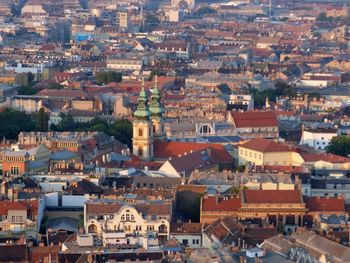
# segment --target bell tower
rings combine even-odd
[[[133,154],[145,161],[149,161],[153,159],[153,132],[152,123],[150,119],[151,114],[148,108],[148,99],[146,93],[144,89],[144,79],[142,79],[142,85],[138,100],[137,110],[134,112],[133,131]]]
[[[158,88],[158,78],[156,74],[155,78],[155,82],[154,86],[152,90],[151,104],[149,109],[151,113],[151,119],[153,130],[154,139],[161,140],[162,140],[166,139],[166,135],[165,132],[163,115],[165,111],[164,108],[163,104],[161,102],[161,97],[160,92]]]

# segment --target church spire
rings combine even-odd
[[[138,104],[137,109],[134,113],[134,116],[140,119],[148,119],[150,115],[150,112],[148,108],[148,101],[146,93],[144,87],[144,78],[142,78],[142,85],[138,100]]]
[[[151,105],[149,109],[151,113],[152,116],[155,116],[162,117],[162,116],[164,112],[164,108],[161,102],[161,96],[160,92],[158,88],[158,77],[159,76],[155,75],[155,81],[154,86],[152,90]]]

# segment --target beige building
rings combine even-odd
[[[126,234],[136,234],[145,235],[150,232],[155,233],[160,238],[168,239],[170,232],[171,210],[171,202],[163,203],[158,202],[154,203],[146,203],[130,205],[126,204],[122,204],[116,201],[103,202],[95,200],[97,201],[90,201],[85,204],[84,213],[84,224],[86,232],[92,234],[101,236],[105,233],[113,233],[123,232]]]
[[[238,145],[238,160],[240,165],[245,165],[249,163],[252,165],[267,166],[302,166],[306,168],[311,168],[315,167],[325,169],[336,169],[345,170],[350,168],[350,158],[339,156],[334,154],[324,153],[311,153],[303,151],[301,148],[283,143],[279,143],[272,140],[264,139],[254,139]]]
[[[262,139],[255,139],[244,143],[238,146],[238,154],[239,164],[242,165],[249,163],[256,165],[267,165],[284,166],[288,166],[292,165],[297,166],[303,165],[304,161],[300,155],[295,150],[292,146],[286,144],[278,143],[272,140]]]
[[[24,232],[26,236],[36,237],[36,235],[38,232],[42,216],[41,210],[39,205],[41,201],[36,200],[34,201],[0,201],[0,235],[15,235]]]

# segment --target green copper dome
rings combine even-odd
[[[134,116],[140,119],[148,119],[151,114],[148,108],[148,101],[146,93],[144,89],[144,80],[142,80],[142,87],[139,96],[138,101],[138,105],[136,111],[134,112]]]
[[[152,90],[151,104],[149,109],[150,111],[152,116],[157,116],[161,117],[165,111],[163,106],[161,102],[161,96],[158,86],[157,76],[155,76],[155,84]]]

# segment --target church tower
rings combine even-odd
[[[144,89],[144,79],[142,79],[142,87],[139,96],[137,109],[134,113],[135,118],[133,122],[133,154],[145,161],[150,161],[153,157],[153,132],[152,123],[150,120],[150,116],[151,114],[148,108],[148,99],[146,93]]]
[[[166,137],[164,125],[164,121],[163,117],[164,111],[165,113],[164,107],[161,102],[161,97],[160,92],[158,88],[158,84],[157,75],[155,77],[155,82],[154,86],[152,90],[151,104],[149,109],[151,113],[151,123],[152,121],[154,139],[160,140],[164,140]]]

